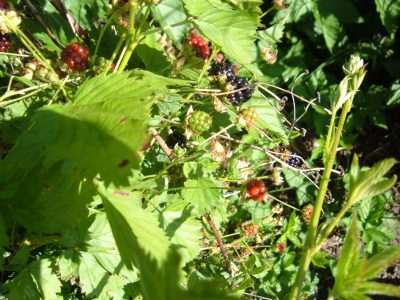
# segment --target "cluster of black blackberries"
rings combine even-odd
[[[300,158],[296,156],[290,156],[287,162],[288,164],[289,165],[295,168],[299,166],[302,162]]]
[[[181,133],[180,133],[176,127],[171,127],[172,133],[168,135],[167,140],[166,138],[166,143],[168,146],[169,147],[173,149],[173,148],[175,148],[176,143],[179,147],[184,148],[186,147],[186,140],[185,136]]]
[[[214,62],[211,66],[209,72],[209,76],[221,76],[225,77],[225,81],[228,87],[228,93],[225,98],[232,104],[237,106],[247,101],[251,98],[253,91],[248,82],[244,77],[236,76],[234,66],[227,60],[220,62]]]

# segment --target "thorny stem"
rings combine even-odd
[[[229,273],[231,273],[231,268],[228,256],[225,248],[221,238],[217,229],[209,214],[207,212],[203,214],[205,215],[204,216],[211,228],[216,238],[217,242],[218,245],[221,250],[222,255],[226,265],[226,267]]]
[[[314,251],[314,245],[317,233],[318,226],[324,200],[328,189],[328,185],[332,169],[336,156],[337,151],[336,150],[339,144],[347,114],[349,113],[351,107],[352,101],[347,101],[344,105],[332,145],[329,150],[326,165],[320,183],[320,189],[319,187],[317,198],[314,204],[314,212],[311,219],[308,230],[305,243],[303,248],[303,252],[300,260],[299,267],[294,284],[289,295],[289,300],[294,300],[298,299],[307,270],[308,271]]]

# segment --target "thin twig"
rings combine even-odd
[[[173,152],[168,146],[162,137],[160,136],[155,128],[150,128],[150,131],[160,146],[166,154],[171,161],[175,159],[175,154],[174,156]]]
[[[228,271],[230,273],[232,272],[228,256],[225,248],[221,238],[217,229],[209,214],[207,212],[203,214],[205,215],[204,216],[211,228],[216,238],[217,242],[218,245],[220,249]]]

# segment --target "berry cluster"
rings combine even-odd
[[[9,52],[12,47],[12,43],[7,34],[0,34],[0,52]]]
[[[289,165],[295,168],[299,166],[302,162],[300,158],[296,156],[292,156],[292,154],[288,159],[287,161],[288,165]]]
[[[190,38],[188,42],[194,49],[196,53],[196,56],[204,59],[208,58],[210,55],[210,51],[208,45],[208,43],[201,37],[197,34],[193,34]]]
[[[212,117],[207,113],[203,111],[197,111],[192,114],[188,120],[188,124],[190,129],[195,132],[199,133],[204,132],[210,129],[212,122]]]
[[[172,127],[172,133],[168,135],[167,140],[166,138],[166,143],[168,146],[169,147],[173,149],[177,145],[182,148],[185,148],[186,146],[186,139],[184,135],[179,132],[178,132],[176,127]]]
[[[244,227],[244,228],[246,235],[246,236],[250,237],[256,235],[258,233],[259,229],[258,225],[256,224],[251,224]]]
[[[258,180],[254,179],[252,180],[251,180],[247,183],[246,188],[248,195],[255,201],[260,202],[264,200],[265,198],[267,189],[264,182],[262,180]]]
[[[82,71],[88,68],[89,63],[88,62],[89,54],[89,50],[85,47],[82,45],[78,43],[73,43],[64,48],[64,49],[61,54],[61,58],[64,63],[72,70],[77,71]]]
[[[213,76],[224,77],[227,84],[225,89],[229,92],[226,96],[227,101],[236,106],[237,106],[247,101],[251,98],[253,91],[250,87],[248,82],[244,77],[236,76],[235,67],[227,60],[219,62],[217,61],[213,63],[209,71],[209,75]]]

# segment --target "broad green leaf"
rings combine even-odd
[[[91,198],[91,179],[98,175],[107,182],[112,182],[118,185],[128,185],[128,176],[132,175],[132,168],[138,167],[140,159],[136,152],[143,144],[147,136],[147,123],[150,105],[154,99],[154,93],[166,91],[168,86],[185,84],[185,81],[166,78],[149,72],[134,71],[134,72],[104,76],[98,76],[85,82],[78,91],[75,102],[64,105],[50,105],[42,108],[33,115],[29,129],[25,131],[19,139],[17,145],[0,164],[0,182],[1,198],[6,198],[16,209],[17,219],[25,226],[35,231],[49,233],[55,232],[71,225],[87,213],[85,205]],[[57,186],[57,193],[52,192]]]
[[[363,292],[363,293],[371,295],[382,295],[399,298],[400,296],[400,286],[390,285],[392,284],[381,283],[369,281],[362,284],[360,288]]]
[[[10,299],[46,299],[52,300],[58,299],[57,294],[61,293],[61,284],[51,267],[51,261],[48,259],[41,259],[30,264],[10,282]]]
[[[215,206],[217,206],[221,199],[221,193],[220,188],[213,180],[205,178],[194,180],[188,180],[185,182],[185,186],[182,192],[183,198],[194,206],[196,213],[201,214],[207,211],[213,210]]]
[[[314,5],[312,10],[316,21],[316,24],[324,37],[325,43],[330,52],[332,52],[335,45],[339,36],[341,30],[341,26],[339,21],[335,15],[330,11],[329,5],[326,4],[330,1],[318,0],[317,1],[316,5]]]
[[[220,48],[228,56],[240,64],[245,65],[251,64],[255,60],[254,51],[254,36],[256,32],[257,24],[247,15],[234,10],[228,5],[218,0],[207,0],[203,1],[189,0],[184,0],[185,6],[189,13],[197,18],[195,22],[196,26],[205,37],[209,39]]]
[[[399,1],[393,0],[375,0],[375,4],[378,12],[379,13],[382,24],[385,26],[389,33],[395,33],[395,32],[399,26],[400,16],[400,5]]]
[[[57,258],[57,262],[62,280],[65,281],[69,280],[73,277],[78,277],[79,275],[79,262],[80,260],[79,253],[73,249],[69,249],[65,251]]]
[[[128,268],[132,268],[133,265],[140,266],[141,255],[148,255],[160,265],[166,260],[168,250],[170,243],[165,233],[160,227],[156,219],[149,213],[142,209],[139,205],[141,202],[141,194],[137,192],[131,192],[115,189],[107,189],[103,186],[99,186],[99,191],[102,195],[103,202],[119,252],[123,261]]]
[[[377,276],[380,272],[384,270],[389,266],[398,260],[400,260],[400,246],[395,246],[384,250],[381,252],[373,256],[367,260],[367,266],[365,270],[364,276],[366,280],[371,279]]]
[[[276,107],[276,101],[271,98],[262,98],[257,95],[243,105],[243,108],[251,107],[255,109],[258,114],[258,118],[255,126],[262,130],[264,130],[277,136],[282,142],[287,143],[287,130],[283,124],[282,119]]]
[[[184,8],[183,1],[181,0],[164,0],[156,6],[152,7],[152,10],[154,17],[160,25],[164,27],[166,26],[175,24],[186,20],[188,17]],[[167,34],[170,39],[175,43],[173,44],[180,46],[186,34],[190,24],[182,24],[182,25],[169,28],[164,30]]]
[[[119,290],[123,289],[122,277],[126,277],[133,281],[137,281],[137,275],[135,271],[129,271],[122,268],[121,258],[115,243],[112,232],[105,213],[101,212],[97,212],[78,224],[76,228],[69,230],[64,233],[61,241],[63,245],[69,247],[58,259],[58,263],[62,280],[66,281],[74,277],[79,277],[79,281],[82,286],[82,291],[88,297],[92,297],[107,294],[109,289],[113,290],[116,284],[120,282]],[[114,278],[116,275],[119,279]],[[111,284],[108,280],[112,280]],[[112,273],[114,277],[110,276]]]
[[[202,226],[200,222],[192,217],[192,213],[191,212],[192,208],[189,204],[189,202],[181,201],[173,203],[166,207],[162,214],[164,223],[164,227],[167,234],[171,239],[172,244],[177,245],[177,250],[181,255],[183,265],[197,257],[200,252],[200,248],[202,236],[201,231]]]

